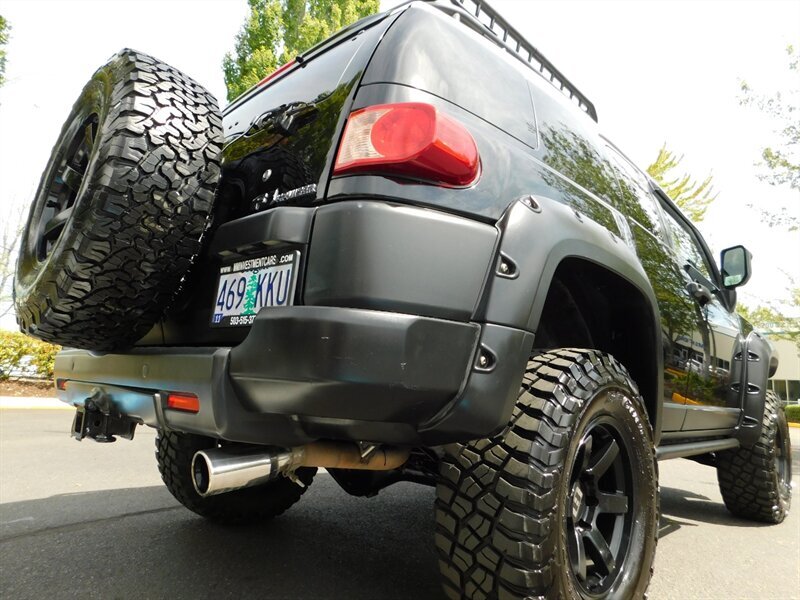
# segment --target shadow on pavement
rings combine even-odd
[[[433,545],[433,490],[400,483],[372,500],[347,497],[327,475],[320,475],[302,501],[279,519],[257,527],[226,528],[208,523],[175,503],[163,488],[153,487],[83,493],[0,505],[0,587],[7,598],[75,597],[90,598],[260,598],[272,600],[329,599],[441,599],[436,557]]]
[[[677,531],[686,526],[693,527],[697,527],[697,524],[678,521],[667,516],[662,513],[660,517],[658,533],[658,539],[662,539],[668,535]]]
[[[659,528],[659,537],[662,538],[685,526],[697,526],[697,523],[683,522],[676,519],[686,519],[700,522],[734,527],[749,528],[772,527],[773,525],[745,520],[736,517],[729,513],[721,501],[715,501],[705,496],[681,489],[661,486],[660,490],[661,494],[661,516]],[[797,479],[800,475],[800,431],[796,429],[791,431],[792,455],[792,470],[795,491],[797,488]]]
[[[208,523],[177,504],[162,486],[76,493],[0,505],[0,589],[4,598],[256,598],[268,600],[441,600],[433,538],[433,489],[405,483],[396,484],[373,499],[353,498],[342,492],[327,474],[320,474],[299,504],[274,521],[257,527],[225,528]],[[661,538],[683,527],[708,523],[747,528],[764,526],[732,517],[721,502],[685,490],[661,487]]]
[[[662,526],[666,517],[671,517],[727,526],[748,528],[757,527],[769,527],[772,525],[737,518],[728,512],[724,504],[720,501],[712,501],[708,497],[685,490],[666,487],[661,487],[661,502]],[[666,519],[676,523],[673,519]]]

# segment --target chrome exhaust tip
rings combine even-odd
[[[355,443],[329,442],[315,442],[310,444],[284,450],[267,450],[263,447],[215,448],[198,451],[192,458],[191,472],[194,488],[201,497],[211,496],[265,483],[302,467],[319,467],[344,469],[389,470],[400,468],[408,459],[410,451],[406,449],[371,446],[370,450],[362,453]]]
[[[205,497],[223,493],[268,482],[291,468],[298,466],[297,461],[303,457],[296,451],[271,452],[260,449],[250,449],[239,452],[215,448],[196,452],[193,458],[191,469],[194,488],[200,496]]]

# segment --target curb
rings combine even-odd
[[[794,428],[800,428],[800,423],[791,422],[787,422],[788,426]]]
[[[58,400],[57,398],[47,397],[20,397],[0,396],[0,410],[27,409],[42,410],[40,409],[51,410],[74,410],[74,407]]]

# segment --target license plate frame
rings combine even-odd
[[[231,327],[247,327],[252,325],[258,312],[263,309],[293,305],[298,276],[301,254],[297,249],[284,249],[259,256],[238,259],[220,266],[216,281],[215,291],[212,301],[210,326],[214,328]]]

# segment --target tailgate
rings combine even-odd
[[[243,340],[260,308],[295,304],[300,299],[314,202],[324,196],[329,169],[355,90],[378,42],[395,17],[382,13],[357,22],[309,51],[244,94],[224,111],[223,171],[209,243],[186,282],[179,305],[136,344],[140,346],[180,345],[235,345]]]
[[[376,15],[352,26],[308,52],[233,103],[224,113],[223,187],[220,199],[225,220],[282,205],[309,205],[315,200],[324,196],[329,164],[338,141],[340,129],[348,115],[354,89],[383,33],[393,20],[385,15]]]

